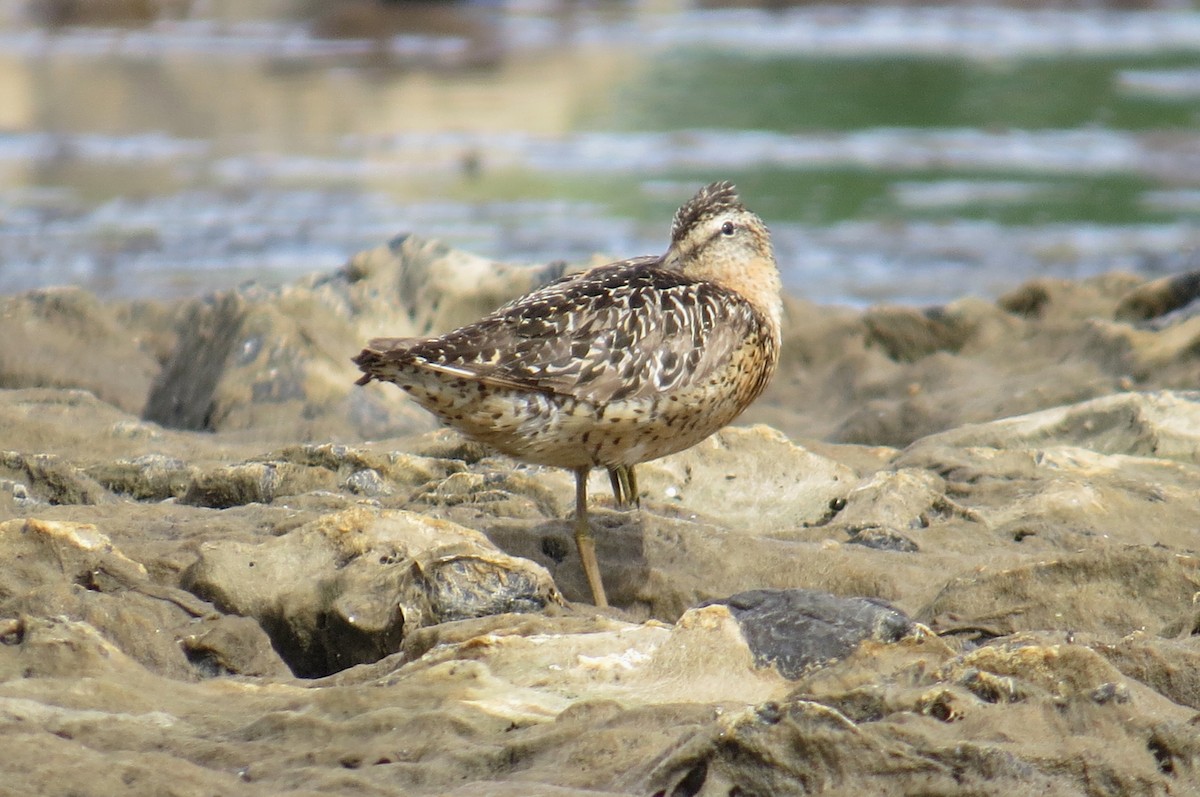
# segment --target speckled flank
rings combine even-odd
[[[592,467],[622,468],[687,449],[736,418],[765,388],[777,365],[780,340],[780,283],[768,232],[760,219],[743,207],[732,185],[722,182],[705,187],[676,213],[666,254],[621,261],[558,280],[499,309],[479,321],[434,339],[375,339],[355,360],[364,374],[360,385],[375,379],[394,382],[445,423],[522,461],[581,470]]]

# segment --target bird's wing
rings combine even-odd
[[[493,386],[560,394],[600,403],[679,390],[707,379],[743,342],[759,322],[752,308],[735,294],[712,283],[691,281],[676,272],[657,267],[657,259],[647,258],[605,266],[551,284],[504,307],[479,322],[439,337],[380,354],[451,377],[473,379]]]

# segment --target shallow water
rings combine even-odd
[[[968,293],[993,296],[1038,273],[1072,277],[1118,268],[1152,275],[1198,267],[1200,189],[1200,13],[1185,3],[1146,3],[1084,8],[905,6],[725,7],[721,4],[516,2],[506,3],[241,2],[167,3],[149,19],[140,3],[64,4],[0,0],[0,293],[72,281],[111,296],[163,296],[195,293],[254,279],[271,283],[338,266],[356,251],[410,230],[499,258],[530,261],[660,252],[673,208],[704,180],[731,178],[772,227],[788,287],[823,302],[940,302]]]

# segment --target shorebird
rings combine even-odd
[[[378,380],[395,383],[447,425],[520,461],[572,469],[575,479],[575,541],[595,605],[608,606],[587,514],[587,479],[592,468],[607,467],[618,505],[638,502],[634,465],[687,449],[735,419],[765,388],[777,366],[782,308],[780,280],[768,231],[761,219],[743,206],[732,183],[719,181],[701,189],[675,213],[666,253],[620,261],[562,278],[505,305],[476,322],[436,338],[382,338],[373,340],[354,360],[363,373],[357,384]]]

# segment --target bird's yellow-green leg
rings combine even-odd
[[[608,603],[602,581],[595,550],[595,545],[588,522],[587,505],[587,482],[590,467],[580,467],[575,469],[576,491],[576,506],[574,535],[583,569],[592,593],[594,604],[598,607],[607,607]]]
[[[608,472],[616,505],[620,509],[636,508],[640,502],[636,477],[635,466],[629,465],[608,468]]]

